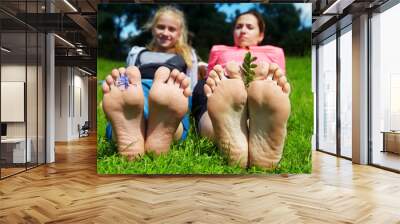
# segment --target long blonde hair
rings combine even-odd
[[[180,29],[180,36],[177,41],[173,49],[173,52],[182,56],[188,68],[192,68],[192,55],[191,48],[188,43],[188,32],[183,12],[176,8],[171,6],[165,6],[158,9],[155,14],[153,18],[144,26],[151,31],[157,23],[161,15],[165,13],[170,13],[174,14],[179,21],[181,26]],[[157,44],[153,35],[153,39],[147,47],[151,51],[157,50]]]

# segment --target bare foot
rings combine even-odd
[[[215,135],[214,138],[216,141],[218,146],[223,152],[229,156],[230,164],[234,165],[238,164],[242,167],[246,167],[248,160],[248,148],[247,111],[247,93],[243,82],[240,77],[240,68],[238,64],[230,64],[226,66],[227,75],[232,79],[227,79],[224,74],[222,67],[218,65],[211,71],[204,87],[205,93],[208,98],[207,109],[213,125]]]
[[[145,151],[153,151],[157,154],[163,153],[168,151],[171,143],[173,141],[174,135],[183,117],[188,110],[188,98],[191,93],[189,86],[189,80],[186,75],[175,69],[171,72],[167,67],[159,67],[155,73],[155,77],[149,95],[149,113],[148,126],[146,136]]]
[[[129,159],[132,159],[139,155],[144,153],[144,124],[143,110],[144,100],[141,82],[141,76],[139,71],[136,67],[132,66],[127,68],[114,69],[111,74],[106,77],[106,82],[104,82],[102,87],[104,95],[102,105],[107,118],[111,122],[113,129],[113,135],[114,135],[118,146],[118,150],[121,155],[128,156]],[[127,88],[119,88],[115,83],[123,76],[128,78]]]
[[[255,81],[251,82],[248,89],[249,125],[249,162],[250,166],[254,165],[265,168],[274,168],[279,162],[282,156],[286,134],[286,126],[290,111],[290,102],[289,98],[290,86],[287,81],[286,77],[276,64],[259,63],[256,69],[256,77]]]

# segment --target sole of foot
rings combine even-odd
[[[183,117],[188,112],[188,98],[191,94],[188,77],[184,74],[175,69],[171,71],[165,67],[159,67],[155,73],[154,81],[149,93],[149,116],[147,125],[146,136],[145,150],[149,152],[155,152],[156,154],[167,153],[174,138],[175,131],[176,132]]]
[[[205,94],[208,98],[207,108],[214,130],[214,138],[218,146],[228,157],[230,165],[235,165],[237,164],[242,167],[246,167],[248,162],[248,148],[247,111],[247,93],[243,82],[240,77],[240,74],[234,73],[240,71],[238,63],[226,68],[227,75],[232,79],[227,79],[221,66],[218,65],[211,71],[204,87]]]
[[[290,99],[289,101],[290,86],[282,70],[276,64],[260,63],[255,71],[256,75],[255,81],[251,82],[248,89],[249,130],[249,165],[264,168],[275,168],[278,164],[282,157],[286,133],[286,126],[290,113]]]
[[[107,118],[111,123],[113,128],[113,136],[116,140],[118,150],[121,155],[126,156],[131,160],[144,153],[144,135],[145,123],[143,115],[143,110],[144,100],[141,82],[141,76],[139,70],[133,66],[126,69],[122,68],[112,70],[111,75],[108,75],[102,87],[104,95],[102,103],[103,109]],[[118,86],[118,82],[123,78],[127,79],[126,86],[120,87]]]

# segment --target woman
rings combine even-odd
[[[147,48],[135,46],[130,50],[127,60],[128,68],[114,69],[103,85],[104,96],[103,101],[103,109],[108,119],[112,124],[107,126],[107,138],[113,137],[117,142],[119,153],[132,159],[146,151],[153,151],[157,154],[168,151],[169,146],[173,139],[184,139],[189,129],[188,109],[190,90],[190,85],[194,85],[197,81],[197,61],[194,50],[187,44],[187,30],[183,13],[174,7],[166,6],[157,10],[154,17],[147,26],[152,32],[153,38]]]
[[[228,155],[232,164],[237,164],[243,167],[256,165],[266,168],[274,168],[281,158],[286,132],[286,125],[290,110],[290,103],[289,98],[290,86],[287,82],[285,75],[285,62],[283,49],[272,46],[257,46],[263,41],[265,30],[265,24],[260,14],[255,11],[249,11],[239,15],[235,20],[233,35],[235,46],[231,47],[220,45],[213,46],[210,54],[208,66],[208,76],[206,82],[199,82],[194,91],[193,102],[193,111],[198,129],[201,135],[208,137],[216,142],[220,149]],[[251,53],[253,57],[257,57],[255,70],[256,76],[255,81],[251,82],[247,90],[242,80],[243,73],[241,67],[244,57],[247,52]]]

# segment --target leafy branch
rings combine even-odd
[[[241,68],[244,74],[244,80],[246,87],[248,87],[250,82],[254,81],[255,73],[253,69],[257,67],[257,65],[252,63],[256,60],[257,60],[257,57],[252,57],[250,52],[247,52],[245,56],[244,61],[242,64]]]

